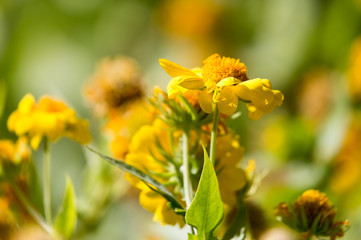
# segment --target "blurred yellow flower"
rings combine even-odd
[[[361,169],[361,123],[361,116],[355,114],[350,124],[341,148],[340,151],[336,157],[333,168],[334,170],[332,177],[330,179],[330,186],[333,191],[337,193],[344,193],[348,191],[353,191],[356,184],[360,183]]]
[[[331,204],[326,195],[316,190],[311,189],[304,192],[292,205],[288,205],[285,203],[280,203],[275,210],[275,214],[286,224],[301,234],[302,239],[308,239],[312,236],[327,236],[334,240],[338,237],[342,237],[344,235],[345,231],[349,224],[348,220],[344,221],[336,221],[335,219],[337,211]]]
[[[110,144],[110,148],[113,155],[118,158],[124,159],[129,150],[128,147],[129,147],[130,139],[136,132],[140,127],[151,120],[151,114],[148,112],[146,107],[147,103],[143,100],[139,100],[126,104],[128,105],[122,108],[117,111],[115,110],[111,112],[107,115],[107,122],[104,128],[105,133],[109,136]]]
[[[33,149],[37,149],[43,137],[47,137],[51,141],[55,141],[64,135],[83,144],[87,143],[92,139],[88,127],[88,121],[77,118],[75,111],[68,107],[62,101],[55,100],[48,96],[42,97],[37,105],[34,98],[31,94],[26,94],[18,105],[18,109],[11,114],[7,122],[9,130],[14,132],[19,136],[27,135],[30,139],[30,142]]]
[[[123,56],[119,56],[114,58],[104,58],[99,63],[95,73],[88,83],[85,85],[84,92],[85,97],[94,109],[94,113],[98,116],[103,116],[114,110],[116,110],[120,107],[132,102],[143,98],[144,92],[141,81],[142,79],[137,62],[130,58]]]
[[[0,140],[0,164],[2,160],[6,160],[16,164],[30,159],[31,151],[28,146],[28,143],[26,138],[24,137],[20,137],[15,144],[12,141],[8,140]]]
[[[199,0],[195,1],[191,0],[175,0],[171,1],[164,1],[160,8],[161,12],[159,14],[160,22],[169,32],[177,34],[183,36],[191,38],[199,38],[206,37],[210,33],[219,14],[219,8],[221,7],[215,5],[215,2],[208,0]],[[187,13],[187,17],[184,16],[184,13]]]
[[[361,100],[361,67],[360,69],[361,63],[361,37],[357,38],[359,39],[356,39],[351,48],[350,53],[350,67],[348,72],[348,76],[349,90],[351,94],[352,97],[356,100]]]
[[[191,90],[202,90],[199,99],[199,103],[203,111],[208,113],[213,112],[216,105],[219,109],[220,113],[231,115],[236,111],[239,99],[247,102],[247,106],[250,118],[255,120],[261,118],[265,113],[269,113],[277,106],[281,106],[284,96],[279,90],[273,90],[270,81],[266,79],[262,79],[258,78],[249,80],[247,76],[247,70],[245,66],[240,60],[226,57],[222,57],[218,54],[214,54],[203,61],[203,69],[198,68],[189,70],[168,60],[162,59],[159,60],[161,66],[172,78],[167,88],[169,97],[172,98],[179,94],[184,94]]]
[[[237,191],[241,190],[246,184],[247,180],[244,170],[243,170],[237,166],[243,158],[244,149],[240,145],[237,136],[230,133],[228,134],[217,138],[216,153],[216,162],[215,169],[217,174],[220,190],[221,196],[224,203],[230,207],[234,207],[237,203]]]
[[[11,234],[16,228],[16,221],[12,212],[10,208],[10,203],[8,199],[1,197],[0,198],[0,239],[9,239]]]
[[[149,120],[149,114],[146,110],[147,103],[144,97],[144,91],[142,83],[142,79],[137,62],[130,58],[123,56],[118,56],[113,58],[105,58],[100,61],[95,72],[90,80],[84,87],[84,96],[93,108],[95,115],[100,116],[105,116],[107,121],[103,130],[109,138],[110,144],[110,149],[113,155],[117,158],[123,159],[128,151],[128,147],[130,138],[139,128],[143,124]]]
[[[298,104],[298,108],[300,113],[304,118],[313,123],[318,124],[323,123],[325,118],[329,112],[332,106],[332,102],[333,98],[331,71],[327,69],[319,68],[314,68],[303,75],[302,81],[299,85],[298,90],[298,94],[297,98]]]

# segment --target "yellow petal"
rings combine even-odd
[[[223,87],[225,88],[220,89],[214,93],[213,97],[213,101],[217,103],[218,102],[226,101],[232,96],[236,96],[233,92],[231,87],[229,86],[227,87]]]
[[[37,150],[42,139],[42,135],[38,134],[40,135],[35,135],[35,136],[31,138],[30,144],[33,149],[36,150]]]
[[[245,81],[232,88],[239,98],[246,101],[250,101],[252,104],[248,105],[249,113],[252,119],[258,119],[265,113],[270,113],[276,106],[280,106],[282,104],[284,96],[280,91],[276,90],[272,90],[272,86],[269,80],[265,79],[261,79],[257,78],[259,79],[254,79]]]
[[[253,104],[249,103],[247,103],[248,115],[249,118],[253,120],[257,120],[261,118],[264,114],[261,110],[257,109]]]
[[[193,76],[198,77],[198,75],[193,72],[192,71],[177,64],[168,60],[164,59],[159,59],[159,62],[164,71],[172,77],[183,76]]]
[[[18,105],[18,111],[23,114],[26,114],[30,112],[34,109],[36,105],[34,97],[32,94],[26,94],[21,100]]]
[[[221,196],[223,201],[227,204],[232,206],[232,205],[236,204],[236,192],[244,187],[247,182],[246,176],[244,171],[234,166],[230,167],[226,167],[218,174],[218,178]]]
[[[208,91],[208,93],[213,92],[216,90],[216,82],[214,80],[210,79],[208,79],[205,83],[205,85]]]
[[[233,114],[237,109],[238,103],[238,99],[236,95],[235,94],[231,94],[225,101],[218,102],[217,105],[219,109],[220,113],[221,113],[225,114],[229,116]]]
[[[213,93],[208,93],[207,89],[204,89],[200,94],[199,99],[199,103],[201,108],[204,112],[209,113],[213,112]]]
[[[182,94],[183,94],[188,91],[188,90],[178,85],[178,81],[180,77],[175,77],[177,78],[173,78],[169,83],[167,87],[167,93],[169,98],[175,98],[177,95]]]
[[[226,78],[225,78],[219,81],[216,85],[218,87],[222,87],[229,86],[240,83],[242,81],[238,79],[233,77],[228,77]]]
[[[196,90],[200,89],[204,87],[204,83],[202,78],[198,77],[190,76],[181,76],[178,80],[178,85],[184,88],[191,90]]]

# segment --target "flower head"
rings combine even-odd
[[[84,144],[89,142],[91,139],[90,133],[88,129],[88,122],[83,119],[79,119],[76,115],[75,111],[67,106],[62,101],[56,100],[48,96],[41,97],[37,105],[34,98],[31,94],[26,94],[18,105],[18,109],[11,114],[7,122],[9,130],[15,132],[16,135],[21,136],[26,135],[30,138],[31,142],[30,142],[33,149],[37,149],[43,137],[47,137],[51,141],[55,141],[63,136],[70,138]]]
[[[309,239],[312,235],[319,236],[328,236],[333,240],[344,235],[345,231],[349,224],[348,220],[344,221],[335,221],[336,211],[325,194],[320,192],[317,190],[306,190],[292,205],[288,205],[285,203],[280,203],[275,210],[275,214],[287,225],[301,233],[301,236],[305,239]]]
[[[94,108],[94,113],[99,116],[102,116],[107,114],[113,110],[132,102],[143,98],[144,92],[141,80],[141,76],[138,65],[133,59],[122,56],[114,58],[105,58],[101,60],[96,71],[91,79],[85,87],[84,94],[89,103],[91,103]]]
[[[258,78],[249,80],[247,76],[247,68],[240,60],[226,57],[222,57],[218,54],[214,54],[203,61],[203,68],[187,69],[170,61],[163,59],[159,60],[162,67],[172,78],[167,88],[169,97],[173,98],[177,95],[181,94],[183,95],[190,91],[197,90],[203,90],[199,97],[199,103],[203,111],[207,113],[213,112],[216,106],[222,114],[231,115],[237,110],[238,102],[240,100],[247,102],[247,106],[250,118],[255,120],[260,118],[266,113],[270,113],[276,106],[280,106],[283,101],[283,94],[277,90],[273,90],[270,81],[266,79],[262,79]]]
[[[31,151],[28,146],[27,139],[23,137],[20,137],[15,144],[12,141],[8,140],[0,140],[0,164],[2,160],[3,161],[8,161],[15,164],[20,163],[20,162],[29,160],[31,153]]]

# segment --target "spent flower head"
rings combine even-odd
[[[18,109],[11,114],[7,123],[9,130],[15,132],[16,135],[21,136],[25,135],[29,137],[31,146],[33,149],[37,149],[43,137],[47,137],[51,141],[55,141],[64,136],[77,141],[83,144],[87,143],[92,139],[88,127],[88,121],[78,118],[74,110],[70,108],[60,100],[56,100],[48,96],[42,97],[36,105],[33,95],[28,94],[23,97],[18,106]]]
[[[143,98],[144,92],[141,81],[142,79],[137,62],[130,58],[123,56],[119,56],[114,58],[104,58],[99,63],[96,71],[91,79],[86,85],[84,90],[84,94],[89,103],[93,106],[95,115],[102,116],[107,114],[113,110],[132,102]]]
[[[331,240],[334,240],[338,237],[342,237],[349,226],[348,220],[344,221],[336,221],[335,219],[337,211],[330,202],[325,193],[322,193],[317,190],[311,190],[306,191],[292,204],[281,203],[276,207],[275,212],[276,216],[278,216],[281,221],[287,225],[300,233],[303,239],[309,239],[314,236],[330,237]]]
[[[246,102],[250,118],[255,120],[261,118],[265,113],[269,113],[277,106],[282,104],[284,96],[279,90],[272,90],[272,86],[269,80],[260,78],[252,79],[248,79],[246,66],[238,59],[223,57],[215,53],[203,61],[203,68],[187,69],[179,65],[168,60],[162,59],[159,60],[162,67],[172,78],[167,88],[169,97],[173,98],[178,95],[183,95],[192,90],[200,90],[202,91],[199,97],[199,104],[203,111],[210,114],[217,107],[221,113],[228,115],[232,115],[237,109],[239,99]]]

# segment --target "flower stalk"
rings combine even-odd
[[[211,135],[210,152],[210,159],[213,165],[215,164],[215,156],[216,148],[215,150],[216,138],[218,126],[219,116],[220,113],[218,108],[216,104],[216,106],[214,114],[212,130]]]
[[[183,164],[183,170],[184,168],[183,177],[184,192],[186,203],[187,209],[189,208],[192,202],[193,198],[193,190],[190,176],[189,157],[189,141],[188,134],[184,131],[182,136]],[[191,226],[191,233],[194,234],[195,232],[194,228]]]
[[[44,157],[43,155],[44,161],[43,170],[43,174],[44,184],[43,182],[44,205],[45,217],[48,224],[51,224],[52,222],[51,200],[51,188],[50,169],[51,169],[50,164],[50,150],[49,141],[47,137],[45,137],[44,140]]]
[[[186,200],[187,208],[189,207],[192,201],[193,195],[192,185],[191,183],[190,176],[189,157],[188,153],[189,141],[188,136],[186,132],[184,132],[182,136],[183,158],[183,168],[184,170],[183,177],[185,200]]]
[[[53,232],[53,229],[49,226],[43,218],[38,212],[32,205],[26,197],[18,186],[13,181],[9,181],[16,195],[19,199],[25,208],[28,212],[33,218],[44,230],[50,234],[54,233]]]

